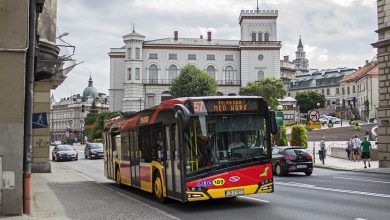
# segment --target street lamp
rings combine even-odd
[[[293,104],[294,120],[295,124],[296,122],[296,104]]]

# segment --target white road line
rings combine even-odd
[[[251,197],[245,196],[241,196],[238,198],[243,198],[252,200],[259,201],[265,203],[269,203],[270,201],[259,199]]]
[[[329,188],[325,187],[321,187],[313,185],[299,184],[290,182],[288,183],[279,182],[275,182],[275,184],[280,185],[290,186],[295,187],[313,189],[327,191],[338,192],[351,194],[364,195],[369,196],[386,198],[390,198],[390,195],[386,194],[375,193],[360,191],[347,190],[341,189]]]
[[[354,220],[366,220],[368,219],[358,218],[354,218]]]
[[[382,181],[373,180],[361,179],[355,178],[339,177],[332,177],[335,178],[339,179],[354,180],[361,181],[372,182],[379,183],[390,184],[390,182]]]

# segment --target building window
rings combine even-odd
[[[347,87],[347,93],[349,96],[350,92],[350,87]]]
[[[135,80],[140,80],[140,68],[136,68],[135,71]]]
[[[136,51],[135,58],[136,59],[140,59],[140,48],[136,48],[136,49],[135,53]]]
[[[206,59],[209,60],[215,60],[215,54],[207,54]]]
[[[153,64],[153,66],[152,64],[149,68],[149,79],[151,83],[157,83],[158,77],[158,68],[157,66]]]
[[[262,41],[263,40],[262,33],[260,31],[258,34],[258,41]]]
[[[177,60],[177,54],[175,53],[171,53],[168,55],[168,59],[171,60]]]
[[[264,71],[260,70],[259,72],[258,70],[257,76],[257,80],[262,80],[264,77]]]
[[[327,106],[330,106],[330,100],[327,100]]]
[[[131,78],[131,68],[128,68],[127,70],[128,76],[128,80],[131,80],[132,76]]]
[[[225,61],[233,61],[233,55],[230,55],[226,54],[225,57]]]
[[[153,107],[155,104],[155,96],[153,95],[147,95],[147,108]]]
[[[178,67],[177,69],[176,65],[170,65],[168,69],[169,75],[169,80],[171,84],[171,81],[175,79],[177,77]]]
[[[336,88],[336,94],[339,94],[340,90],[339,92],[339,88]]]
[[[329,95],[330,95],[330,89],[328,87],[326,94]]]
[[[321,93],[324,94],[324,89],[321,89]]]
[[[188,54],[188,58],[186,59],[191,60],[196,60],[196,54]]]
[[[128,59],[132,59],[131,52],[131,48],[128,48],[127,51],[127,57]]]
[[[229,66],[228,65],[225,69],[225,78],[226,82],[228,82],[232,83],[234,79],[234,72],[233,67]]]
[[[214,66],[211,65],[206,68],[206,72],[214,79],[215,79],[215,71],[216,71]]]
[[[158,54],[156,53],[149,53],[149,59],[158,59]]]
[[[265,33],[264,35],[264,39],[265,41],[269,41],[269,33]]]
[[[346,94],[345,93],[345,88],[342,88],[342,95]]]
[[[252,41],[256,41],[256,33],[252,33],[251,35],[252,37]]]
[[[352,90],[354,94],[356,92],[355,85],[353,85]]]

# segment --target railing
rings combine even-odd
[[[274,46],[278,47],[282,46],[281,41],[240,41],[239,45],[242,46],[271,46],[276,47]]]
[[[218,86],[219,85],[241,85],[241,80],[216,80]]]
[[[141,81],[143,84],[152,85],[168,85],[172,84],[173,80],[174,79],[145,79]],[[236,85],[241,85],[241,80],[216,80],[217,85],[231,85],[235,86]]]

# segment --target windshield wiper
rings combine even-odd
[[[224,168],[228,166],[226,165],[230,162],[224,162],[222,163],[221,163],[215,166],[210,170],[201,176],[204,176],[202,177],[210,175],[211,173],[222,168]]]

